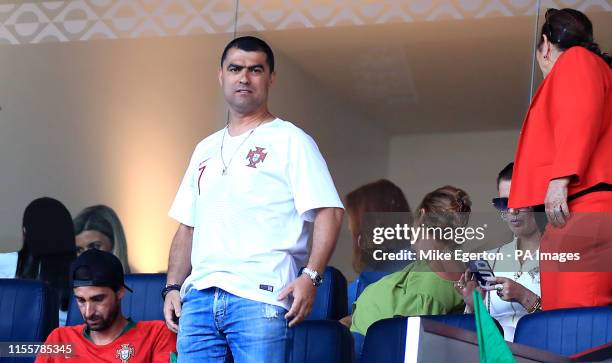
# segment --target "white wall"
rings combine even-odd
[[[455,133],[419,134],[392,137],[390,145],[389,167],[389,178],[402,187],[412,208],[416,208],[425,194],[439,187],[449,184],[464,189],[471,197],[473,203],[472,210],[476,212],[489,212],[491,204],[490,199],[497,194],[495,182],[498,172],[513,159],[515,149],[519,134],[519,129],[503,131]],[[519,119],[516,126],[520,125]]]
[[[201,138],[223,125],[225,113],[216,78],[219,52],[230,37],[225,35],[204,37],[76,42],[0,47],[2,65],[0,69],[0,170],[0,250],[8,251],[20,248],[21,217],[25,206],[35,198],[46,195],[60,199],[74,215],[88,205],[103,203],[113,207],[122,219],[127,235],[130,261],[136,271],[158,271],[166,268],[168,248],[176,225],[166,214],[195,145]]]
[[[517,129],[504,131],[453,133],[419,134],[393,137],[390,144],[389,171],[389,178],[403,189],[413,210],[416,210],[424,195],[437,188],[446,185],[452,185],[463,189],[469,194],[472,201],[472,211],[469,224],[474,227],[485,226],[485,238],[481,241],[474,241],[461,247],[466,250],[489,249],[509,241],[512,235],[491,205],[491,199],[497,195],[496,178],[500,170],[513,160],[519,133]]]

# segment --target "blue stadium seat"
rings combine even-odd
[[[352,315],[353,305],[357,297],[357,288],[359,283],[359,279],[358,277],[350,283],[348,284],[347,289],[347,310],[348,314]]]
[[[311,312],[305,320],[338,320],[348,315],[346,303],[347,299],[347,282],[345,277],[340,271],[333,267],[329,266],[324,273],[322,285],[317,288],[317,295]]]
[[[371,284],[392,273],[392,271],[365,271],[361,273],[358,278],[360,280],[357,286],[356,297],[356,300],[365,289],[367,287]]]
[[[421,316],[424,318],[448,325],[471,331],[476,332],[476,328],[475,317],[473,314],[449,314],[445,315],[439,315]],[[499,331],[503,334],[503,329],[497,323]]]
[[[163,313],[163,302],[161,298],[161,291],[166,282],[166,273],[157,273],[155,274],[129,274],[125,275],[125,282],[134,292],[126,291],[121,303],[123,315],[131,318],[135,321],[156,320],[164,320]],[[76,302],[74,298],[71,298],[68,313],[66,325],[75,325],[82,324],[83,320]]]
[[[297,325],[293,330],[293,342],[290,354],[291,354],[290,362],[295,363],[353,363],[353,347],[352,338],[349,330],[337,321],[326,320],[324,321],[305,321]]]
[[[369,285],[377,281],[383,277],[391,273],[386,271],[365,271],[360,273],[356,279],[349,284],[347,291],[347,303],[348,313],[352,314],[353,305],[359,296],[365,289]]]
[[[552,310],[529,314],[519,320],[514,337],[514,342],[563,355],[572,355],[606,343],[612,342],[612,306],[601,307],[579,308]]]
[[[357,358],[356,362],[374,362],[397,363],[403,363],[405,350],[407,323],[407,318],[395,318],[380,320],[371,325],[363,342],[363,348],[355,347],[356,350],[355,355]]]
[[[364,341],[362,350],[355,344],[357,362],[374,362],[397,363],[404,362],[407,324],[407,317],[394,318],[381,320],[370,326]],[[476,331],[475,319],[473,314],[451,314],[447,315],[438,315],[420,316],[423,318],[432,320],[456,327],[472,331]],[[358,342],[358,337],[354,340]]]
[[[0,279],[0,324],[0,341],[25,342],[38,342],[45,341],[48,334],[58,326],[58,315],[59,309],[57,296],[44,282],[34,280]],[[33,362],[35,358],[0,358],[1,363]]]

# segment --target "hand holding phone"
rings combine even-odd
[[[480,287],[484,289],[493,284],[492,279],[493,281],[495,276],[487,260],[473,260],[469,262],[468,267],[473,277],[475,277]]]

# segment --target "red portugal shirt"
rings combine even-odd
[[[71,343],[72,355],[63,355],[59,354],[38,356],[35,363],[53,363],[57,362],[80,363],[100,362],[117,363],[170,363],[170,354],[176,352],[176,335],[167,329],[163,321],[142,321],[135,324],[131,320],[123,334],[111,343],[104,345],[96,345],[89,339],[85,329],[85,324],[75,326],[55,328],[44,343],[47,344]]]

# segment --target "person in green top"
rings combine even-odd
[[[428,234],[419,236],[412,247],[417,260],[402,270],[387,276],[367,287],[356,301],[352,320],[351,331],[365,336],[369,327],[376,321],[397,316],[441,315],[464,312],[463,298],[454,287],[454,283],[458,280],[466,266],[453,258],[446,260],[440,258],[418,259],[428,255],[427,251],[450,253],[458,246],[453,239],[444,239],[445,234],[438,232],[467,226],[472,203],[466,192],[453,186],[444,186],[427,194],[419,206],[415,227],[427,228]]]

